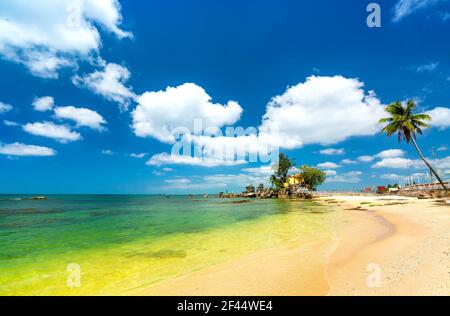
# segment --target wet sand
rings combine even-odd
[[[258,252],[196,271],[183,276],[164,281],[141,291],[139,295],[343,295],[450,295],[450,208],[437,200],[422,200],[401,197],[355,196],[336,195],[318,198],[318,202],[334,207],[342,213],[342,222],[334,228],[333,233],[325,238],[308,242],[291,242],[279,247]]]

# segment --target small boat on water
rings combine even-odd
[[[35,196],[37,197],[32,197],[31,200],[47,200],[48,198],[44,196]]]

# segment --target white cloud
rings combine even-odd
[[[273,166],[269,165],[265,166],[255,167],[247,168],[243,168],[242,171],[243,171],[250,174],[262,176],[268,176],[274,173],[274,169]]]
[[[450,127],[450,109],[445,107],[437,107],[432,110],[426,112],[426,114],[430,115],[432,119],[432,120],[429,124],[434,127],[436,127],[440,129],[444,129]]]
[[[370,162],[374,160],[375,158],[372,156],[365,155],[363,156],[359,156],[357,159],[358,161],[363,162]]]
[[[341,166],[335,163],[331,162],[323,162],[325,163],[321,163],[317,165],[318,168],[322,168],[333,169],[340,168]]]
[[[42,112],[50,110],[54,107],[54,98],[50,96],[46,96],[44,97],[36,98],[33,102],[32,104],[34,108],[34,110]]]
[[[171,165],[169,164],[180,165],[202,166],[205,167],[230,166],[237,165],[246,164],[246,161],[242,160],[226,160],[218,158],[212,157],[205,157],[201,158],[182,155],[173,155],[166,153],[161,153],[153,156],[147,161],[147,165],[154,166]]]
[[[429,177],[429,175],[425,173],[414,173],[410,175],[410,177],[417,178],[425,178]]]
[[[327,177],[326,182],[329,183],[359,183],[361,180],[360,176],[362,175],[362,172],[358,171],[354,171],[346,173],[334,175],[336,176]]]
[[[106,150],[102,150],[101,153],[101,154],[109,156],[112,156],[116,154],[114,151],[107,149]]]
[[[409,168],[427,170],[427,167],[421,159],[417,159],[395,158],[385,158],[371,166],[374,168],[383,168],[406,169],[411,169]],[[445,169],[450,168],[450,156],[438,159],[434,159],[426,158],[431,165],[438,169]]]
[[[379,131],[379,119],[385,116],[384,108],[373,92],[366,93],[363,89],[364,84],[358,80],[345,78],[341,76],[326,77],[310,76],[305,82],[289,88],[284,94],[274,97],[267,107],[260,130],[261,132],[278,131],[279,136],[276,142],[286,149],[298,148],[304,145],[318,143],[324,145],[337,143],[343,141],[352,136],[360,136],[373,135]]]
[[[191,179],[183,178],[177,179],[168,179],[163,181],[169,185],[161,187],[164,189],[177,190],[190,190],[190,191],[199,189],[206,190],[213,188],[223,188],[227,186],[221,183],[213,182],[209,182],[209,180],[203,178],[198,180],[194,183]]]
[[[38,122],[36,123],[29,123],[23,126],[24,131],[37,136],[41,136],[54,139],[62,143],[68,143],[66,142],[76,141],[81,139],[81,135],[79,133],[71,131],[69,127],[65,125],[57,125],[51,122]]]
[[[415,180],[419,178],[419,179],[423,179],[428,177],[429,176],[425,173],[415,173],[408,175],[402,175],[390,173],[386,174],[383,174],[379,177],[382,179],[390,180],[392,181],[396,181],[400,182],[406,179],[410,179]]]
[[[390,150],[385,150],[380,152],[377,154],[372,156],[368,155],[359,156],[357,159],[360,162],[371,162],[377,158],[383,159],[386,158],[393,158],[402,157],[405,155],[405,151],[398,149],[388,149]]]
[[[175,169],[171,168],[166,167],[162,169],[162,170],[166,172],[170,172],[174,170]]]
[[[199,131],[220,131],[221,127],[235,123],[240,117],[242,109],[236,102],[230,101],[225,105],[211,103],[211,97],[201,88],[192,83],[188,83],[175,88],[168,87],[165,91],[147,92],[138,98],[139,105],[133,112],[133,128],[136,135],[143,137],[153,137],[165,143],[174,143],[181,130],[193,142],[204,150],[207,156],[217,160],[222,160],[230,154],[243,153],[265,155],[282,148],[291,149],[314,143],[331,144],[339,142],[353,136],[374,135],[379,129],[378,120],[385,115],[383,107],[373,92],[366,93],[362,88],[364,84],[356,79],[348,79],[340,76],[330,77],[321,77],[311,76],[306,81],[288,89],[283,95],[274,97],[268,105],[259,130],[234,137],[217,135],[209,136],[190,135],[194,130],[194,120],[201,119],[203,124]],[[217,151],[223,155],[216,155]]]
[[[411,167],[414,163],[414,161],[410,159],[402,158],[385,158],[380,161],[376,162],[372,167],[373,168],[391,168],[406,169]]]
[[[71,106],[67,106],[65,107],[59,107],[55,108],[54,112],[56,117],[60,119],[67,119],[76,122],[78,127],[83,126],[98,130],[104,130],[103,124],[106,124],[106,122],[102,116],[95,111],[85,108],[78,108]]]
[[[165,91],[151,92],[146,92],[138,98],[138,105],[132,114],[133,118],[133,122],[132,126],[136,135],[142,137],[153,137],[164,143],[175,143],[175,134],[179,128],[187,128],[192,134],[194,130],[194,120],[201,119],[203,128],[220,128],[227,124],[230,125],[238,121],[242,112],[241,106],[234,101],[230,101],[225,105],[211,102],[211,97],[206,93],[204,89],[192,83],[186,83],[177,87],[168,87]]]
[[[326,170],[324,171],[327,176],[333,176],[337,175],[337,172],[334,170]]]
[[[380,159],[389,158],[393,158],[402,157],[405,155],[405,151],[398,149],[390,149],[381,152],[376,155],[377,158],[382,158]]]
[[[439,3],[446,0],[398,0],[393,10],[393,22],[397,22],[401,20],[407,16],[417,11],[430,7]]]
[[[341,164],[349,165],[352,164],[356,164],[357,162],[353,160],[349,159],[343,159],[341,162]]]
[[[437,151],[447,151],[448,149],[448,147],[446,146],[439,146],[441,147],[437,148]]]
[[[38,1],[0,1],[0,53],[5,59],[25,65],[34,75],[46,78],[57,78],[59,69],[66,67],[75,67],[78,60],[92,61],[93,55],[98,55],[101,44],[101,39],[98,27],[114,34],[119,38],[130,37],[131,34],[121,30],[119,26],[121,22],[120,5],[117,0],[42,0]]]
[[[333,148],[330,148],[326,149],[320,150],[320,154],[327,155],[341,155],[345,153],[345,150],[343,148],[337,149]]]
[[[416,72],[421,73],[428,72],[432,72],[437,69],[438,65],[439,67],[439,62],[430,62],[430,63],[422,65],[415,67]]]
[[[131,152],[130,157],[135,158],[141,159],[148,155],[148,153],[132,153]]]
[[[3,121],[4,125],[12,127],[18,126],[20,125],[16,122],[7,120],[5,120]]]
[[[128,69],[120,65],[112,63],[108,63],[102,71],[96,71],[83,77],[77,75],[73,77],[72,81],[77,86],[82,86],[86,87],[95,93],[100,95],[111,101],[117,102],[122,110],[126,110],[131,101],[136,97],[131,87],[124,86],[130,77],[130,73]]]
[[[432,165],[440,167],[438,168],[440,169],[446,169],[450,168],[450,156],[447,156],[447,157],[439,159],[434,159],[430,161]],[[421,160],[418,160],[418,163],[422,163],[423,166],[423,164]]]
[[[7,103],[0,102],[0,114],[8,112],[12,110],[14,108],[9,104],[5,104]]]
[[[393,174],[383,174],[379,177],[382,179],[397,181],[404,178],[404,176],[403,175]]]
[[[56,151],[50,148],[32,145],[28,145],[16,142],[16,143],[2,145],[0,143],[0,154],[12,156],[52,156],[56,155]]]
[[[189,179],[185,179],[186,178],[182,179],[170,179],[164,180],[164,182],[172,184],[187,184],[191,183],[191,180]]]
[[[248,185],[252,185],[256,186],[262,184],[267,186],[269,183],[269,178],[266,176],[261,176],[249,174],[242,173],[238,174],[217,174],[205,176],[202,180],[210,186],[225,187],[237,187],[242,189]]]

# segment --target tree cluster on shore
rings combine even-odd
[[[226,198],[291,198],[289,197],[306,198],[308,199],[313,197],[312,192],[316,190],[317,186],[321,185],[326,180],[326,175],[322,170],[305,165],[299,167],[299,174],[289,176],[290,171],[295,168],[295,162],[282,153],[280,152],[278,162],[273,166],[274,172],[269,179],[272,187],[266,188],[260,183],[256,190],[253,185],[246,186],[245,191],[238,194],[219,193],[219,197]]]

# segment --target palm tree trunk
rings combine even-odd
[[[445,191],[446,193],[448,189],[438,174],[425,158],[422,153],[417,144],[414,138],[415,137],[411,137],[412,142],[418,153],[421,158],[428,167],[433,174],[434,174],[441,185]]]

